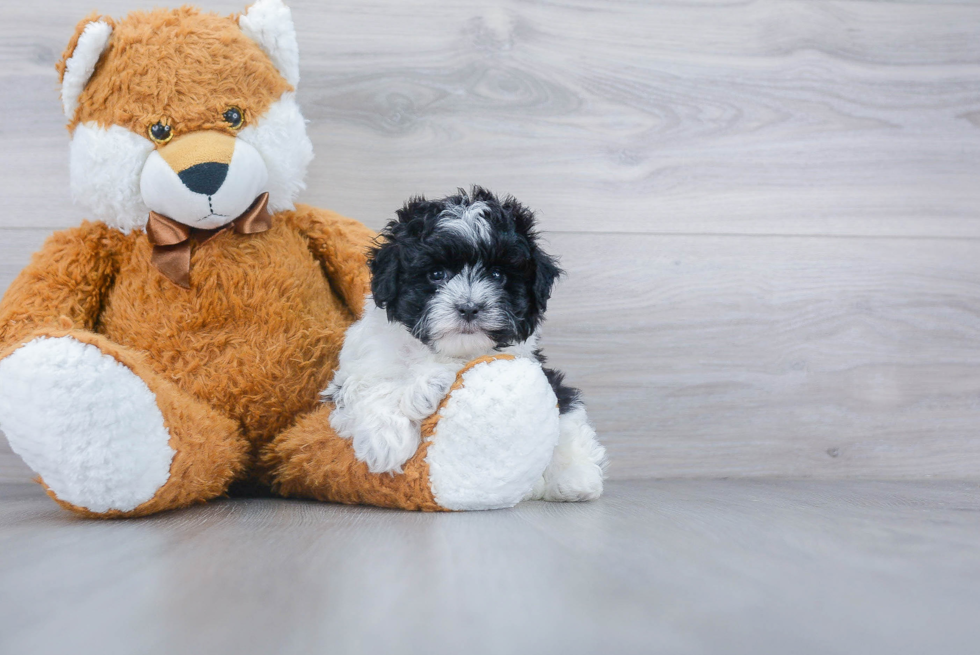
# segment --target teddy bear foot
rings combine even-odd
[[[143,380],[125,366],[96,347],[66,336],[35,338],[0,362],[0,426],[14,451],[33,469],[59,501],[96,513],[131,510],[151,499],[168,480],[175,452],[169,445],[170,437],[154,395]]]
[[[511,507],[528,495],[551,459],[559,434],[559,419],[555,396],[540,366],[534,362],[522,359],[497,359],[478,363],[461,374],[460,380],[441,409],[426,456],[432,493],[439,505],[449,510],[475,510]]]
[[[602,493],[605,469],[607,464],[605,450],[597,440],[595,431],[589,423],[584,407],[578,406],[560,417],[560,436],[551,461],[527,499],[561,502],[579,502],[597,499]]]

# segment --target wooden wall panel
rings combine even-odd
[[[785,237],[716,237],[556,234],[550,239],[569,273],[550,306],[544,341],[552,362],[583,388],[599,431],[610,446],[615,477],[735,476],[861,477],[980,477],[980,243],[954,240]]]
[[[563,233],[549,235],[550,249],[560,254],[568,275],[556,290],[543,335],[551,363],[567,372],[570,383],[583,387],[594,421],[612,456],[615,478],[724,476],[938,478],[980,477],[980,250],[976,241],[940,239],[670,236]]]
[[[581,0],[558,3],[509,0],[485,3],[375,0],[325,3],[293,0],[302,54],[300,97],[317,153],[302,200],[341,211],[377,228],[412,193],[440,194],[474,182],[514,194],[535,208],[569,272],[551,311],[546,341],[553,358],[585,389],[595,418],[614,455],[613,476],[980,477],[979,271],[980,225],[980,4],[951,2],[695,1],[681,3]],[[0,7],[0,289],[4,289],[51,230],[76,224],[84,217],[68,194],[67,141],[53,66],[76,23],[89,8],[66,0],[43,0]],[[116,17],[156,0],[106,0],[98,9]],[[0,439],[0,479],[24,477]],[[205,6],[229,14],[245,3],[219,0]]]
[[[672,233],[978,236],[980,141],[980,6],[972,3],[843,2],[803,1],[670,3],[584,0],[564,3],[509,1],[487,3],[373,0],[368,2],[295,2],[303,65],[299,94],[318,153],[305,199],[378,224],[413,193],[443,194],[459,185],[482,183],[512,193],[540,209],[548,229]],[[0,106],[6,123],[0,131],[0,192],[11,211],[2,224],[20,227],[73,225],[82,215],[68,203],[65,137],[53,67],[76,21],[85,14],[76,1],[47,0],[4,7],[0,59]],[[154,6],[154,0],[114,0],[98,3],[101,11],[118,17],[133,8]],[[216,11],[236,11],[240,2],[206,2]],[[35,208],[39,193],[48,198],[43,209]]]

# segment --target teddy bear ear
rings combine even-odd
[[[94,15],[82,20],[78,25],[74,34],[56,67],[61,81],[61,95],[65,116],[71,121],[78,107],[78,100],[90,79],[101,56],[107,47],[113,30],[111,19]]]
[[[281,0],[257,0],[239,19],[239,25],[244,34],[260,45],[283,77],[289,84],[295,87],[299,80],[299,57],[297,37],[290,10]]]

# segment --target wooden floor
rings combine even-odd
[[[281,500],[229,500],[143,520],[99,522],[78,519],[61,510],[32,485],[0,484],[0,652],[45,654],[224,653],[468,653],[581,653],[870,654],[977,653],[980,636],[980,484],[952,482],[614,481],[604,499],[580,506],[528,502],[508,511],[434,515]]]

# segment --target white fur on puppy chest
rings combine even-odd
[[[556,397],[541,368],[536,362],[524,359],[494,361],[476,366],[463,374],[464,387],[454,390],[442,411],[426,457],[433,496],[441,506],[453,510],[475,510],[511,507],[527,495],[548,465],[559,436],[559,416]]]
[[[169,435],[153,394],[144,382],[121,363],[97,348],[68,337],[52,338],[40,337],[20,348],[0,362],[0,425],[14,450],[44,481],[59,499],[94,512],[129,511],[152,498],[169,478],[174,451],[169,445]]]

